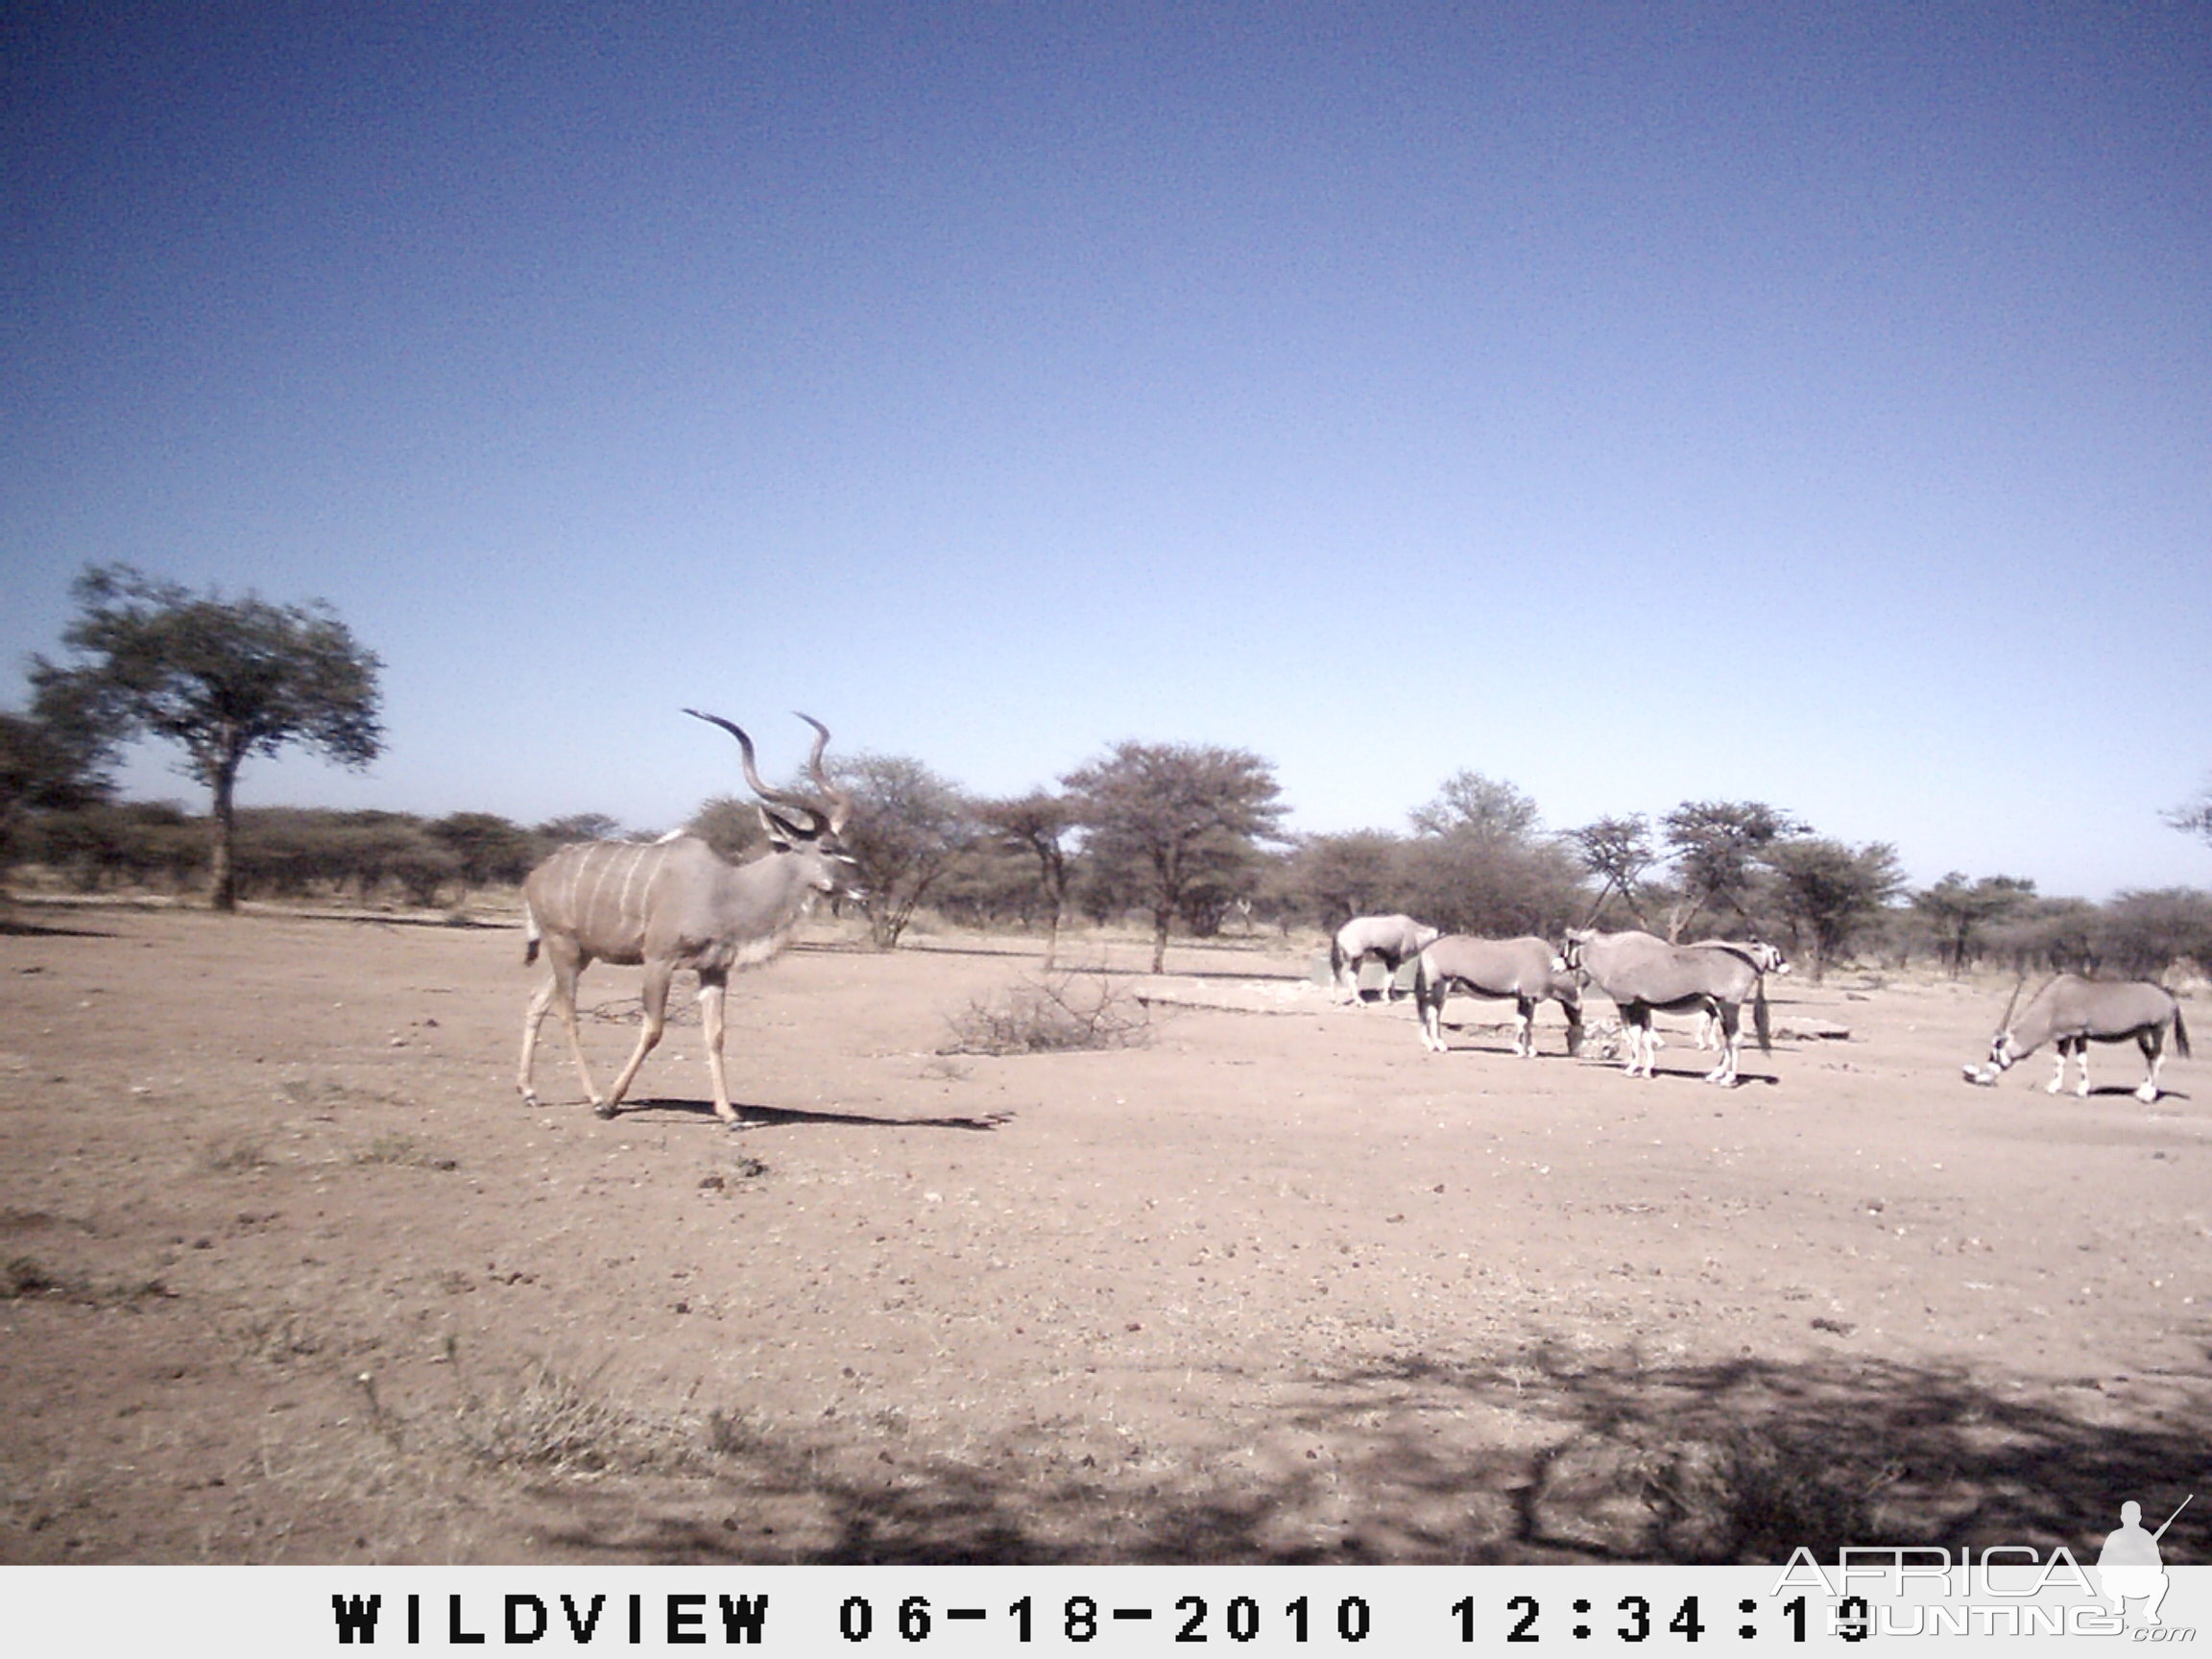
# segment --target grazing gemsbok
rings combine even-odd
[[[558,1006],[588,1094],[599,1117],[612,1118],[645,1059],[662,1037],[670,980],[677,969],[695,970],[714,1109],[724,1122],[735,1122],[723,1060],[725,989],[730,972],[766,962],[783,948],[817,895],[859,896],[854,862],[839,840],[853,802],[826,777],[820,761],[830,733],[821,723],[802,714],[817,734],[807,767],[823,802],[771,789],[758,777],[752,741],[740,728],[719,716],[685,710],[732,733],[740,744],[746,780],[765,804],[758,808],[772,850],[743,865],[731,864],[697,836],[679,833],[652,843],[586,842],[561,848],[531,873],[523,885],[527,962],[535,962],[542,941],[551,974],[527,1009],[517,1086],[528,1104],[537,1105],[531,1071],[538,1031],[548,1006]],[[575,998],[579,975],[594,960],[643,966],[642,1022],[636,1047],[605,1097],[595,1088],[581,1042]]]
[[[1515,999],[1517,1017],[1514,1053],[1527,1058],[1536,1054],[1533,1022],[1537,1003],[1548,998],[1557,1000],[1567,1016],[1566,1050],[1570,1057],[1578,1053],[1583,1036],[1579,982],[1549,942],[1536,937],[1492,940],[1450,934],[1432,942],[1418,953],[1414,992],[1424,1046],[1433,1052],[1445,1052],[1440,1015],[1447,997],[1455,989],[1479,998]]]
[[[1561,956],[1615,1001],[1627,1034],[1629,1055],[1624,1071],[1652,1077],[1658,1043],[1650,1025],[1653,1011],[1713,1013],[1719,1019],[1722,1042],[1720,1061],[1705,1080],[1731,1087],[1738,1079],[1740,1007],[1746,998],[1752,1001],[1756,1035],[1763,1052],[1770,1051],[1770,1027],[1763,974],[1755,960],[1726,946],[1675,947],[1641,931],[1610,934],[1576,928],[1566,933]]]
[[[1791,972],[1791,966],[1778,948],[1762,940],[1738,941],[1710,939],[1692,942],[1692,949],[1716,948],[1727,950],[1746,957],[1766,974],[1785,974]],[[1695,1046],[1700,1050],[1716,1049],[1720,1044],[1718,1015],[1707,1013],[1699,1017]]]
[[[2067,973],[2049,981],[2015,1021],[2009,1006],[1992,1044],[1987,1065],[1962,1067],[1969,1081],[1993,1086],[1997,1075],[2048,1042],[2056,1043],[2056,1068],[2046,1091],[2060,1094],[2069,1054],[2080,1068],[2076,1094],[2086,1097],[2090,1092],[2086,1056],[2089,1042],[2117,1043],[2133,1039],[2141,1048],[2149,1068],[2146,1080],[2133,1093],[2146,1104],[2158,1099],[2157,1078],[2163,1061],[2167,1028],[2172,1027],[2174,1047],[2184,1060],[2191,1057],[2188,1034],[2174,994],[2155,983],[2093,981]]]
[[[1395,997],[1395,977],[1403,964],[1439,937],[1439,930],[1401,914],[1352,918],[1338,929],[1332,942],[1331,962],[1334,989],[1341,1000],[1358,1000],[1358,968],[1371,955],[1382,961],[1389,973],[1382,989],[1385,1002]]]

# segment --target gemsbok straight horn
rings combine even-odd
[[[547,1008],[558,1007],[588,1096],[599,1117],[612,1118],[646,1058],[662,1037],[671,978],[679,968],[696,972],[714,1112],[726,1123],[735,1123],[723,1057],[726,985],[731,972],[764,963],[782,950],[819,895],[861,896],[854,862],[840,838],[854,806],[850,796],[830,783],[820,763],[830,733],[820,722],[801,713],[817,734],[807,765],[821,801],[769,788],[758,776],[753,743],[740,728],[718,715],[684,710],[734,735],[771,843],[769,852],[740,866],[726,860],[696,835],[675,834],[651,843],[589,842],[562,847],[536,868],[524,881],[525,962],[535,962],[542,946],[551,972],[527,1009],[517,1078],[525,1103],[538,1105],[532,1075],[537,1034]],[[595,1087],[581,1041],[575,998],[579,974],[595,960],[643,967],[641,1024],[636,1047],[605,1096]]]

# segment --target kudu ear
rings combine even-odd
[[[764,805],[756,806],[764,830],[773,848],[780,852],[787,852],[806,838],[805,833]]]

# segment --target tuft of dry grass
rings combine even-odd
[[[939,1053],[1000,1056],[1062,1051],[1117,1049],[1144,1046],[1152,1035],[1148,1010],[1102,972],[1089,974],[1062,972],[1041,977],[1025,976],[992,1000],[972,1000],[967,1009],[948,1019],[953,1040]]]
[[[0,1266],[0,1302],[45,1297],[96,1307],[131,1307],[145,1300],[169,1298],[177,1294],[159,1278],[101,1284],[84,1274],[51,1268],[31,1256],[17,1256]]]
[[[224,1137],[209,1143],[203,1151],[202,1164],[206,1170],[219,1173],[247,1173],[270,1166],[276,1162],[262,1137],[251,1134],[237,1134]]]
[[[733,1425],[718,1416],[704,1428],[685,1416],[642,1414],[598,1393],[590,1378],[577,1379],[541,1360],[516,1387],[465,1399],[451,1423],[462,1449],[476,1464],[491,1469],[562,1475],[680,1473],[701,1468],[734,1434]]]
[[[376,1135],[367,1146],[354,1151],[350,1162],[362,1166],[376,1165],[413,1166],[448,1172],[458,1167],[457,1160],[433,1154],[410,1135],[389,1132]]]

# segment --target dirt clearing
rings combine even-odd
[[[1742,1087],[1712,1089],[1687,1022],[1667,1022],[1657,1080],[1562,1056],[1557,1010],[1540,1015],[1538,1059],[1511,1055],[1508,1006],[1452,1001],[1449,1054],[1424,1054],[1410,1005],[1334,1008],[1288,948],[1180,949],[1150,981],[1135,947],[1066,946],[1149,1041],[1103,1051],[948,1054],[960,1015],[1037,975],[1023,943],[938,937],[888,955],[851,948],[834,926],[730,991],[732,1085],[754,1126],[733,1134],[712,1118],[695,1022],[674,1028],[614,1121],[590,1114],[554,1029],[539,1054],[543,1109],[524,1109],[512,1081],[528,973],[514,929],[43,904],[19,909],[0,957],[0,1559],[26,1561],[1458,1561],[1777,1559],[1799,1543],[2095,1543],[2129,1498],[2159,1513],[2212,1483],[2212,1067],[2170,1060],[2160,1102],[2138,1103],[2134,1049],[2099,1049],[2095,1096],[2046,1095],[2047,1055],[1979,1091],[1958,1070],[1982,1057],[2008,987],[1837,974],[1824,986],[1776,981],[1774,1052],[1746,1047]],[[583,983],[602,1079],[627,1049],[636,971],[596,968]],[[2165,1538],[2168,1562],[2207,1560],[2212,1513],[2200,1502]]]

